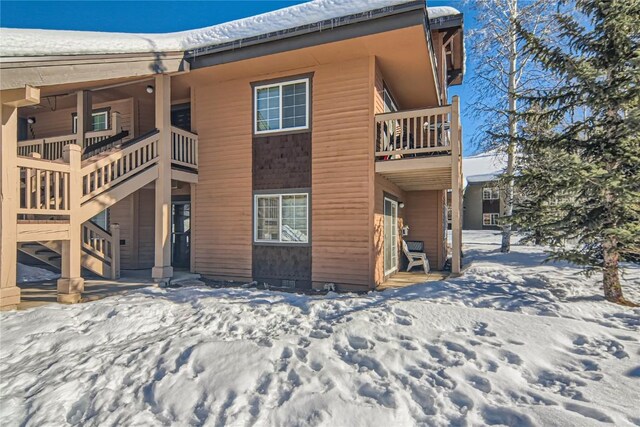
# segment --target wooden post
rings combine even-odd
[[[111,130],[113,135],[114,135],[118,134],[121,130],[122,125],[121,120],[121,115],[118,111],[114,111],[111,116]]]
[[[195,228],[196,201],[197,184],[191,183],[190,186],[190,230],[189,234],[190,244],[190,272],[194,273],[198,270],[196,268],[195,235],[196,237]]]
[[[82,148],[84,145],[84,136],[87,130],[85,128],[86,121],[85,118],[85,100],[84,91],[80,91],[76,93],[77,99],[77,105],[76,112],[77,116],[76,121],[76,144]]]
[[[20,289],[16,286],[17,274],[17,209],[19,201],[17,191],[19,175],[16,162],[17,158],[17,128],[18,108],[2,104],[1,108],[2,116],[2,125],[0,147],[0,310],[7,310],[16,308],[20,301]]]
[[[71,214],[69,217],[69,229],[70,239],[62,241],[61,268],[61,277],[57,282],[57,301],[63,303],[74,303],[79,302],[81,298],[81,294],[84,290],[84,280],[81,276],[81,265],[82,223],[76,219],[80,208],[80,201],[82,194],[82,187],[81,164],[82,148],[76,144],[70,144],[63,147],[63,160],[70,165],[69,188],[69,207]]]
[[[451,155],[452,209],[452,274],[459,274],[461,270],[461,194],[461,149],[459,111],[459,96],[453,96],[452,101],[452,108],[450,128],[451,138]]]
[[[0,310],[6,310],[16,308],[20,301],[20,289],[16,286],[17,276],[17,210],[20,202],[19,195],[20,187],[17,163],[17,136],[18,108],[40,103],[40,90],[27,85],[22,88],[0,91],[1,130],[0,135]]]
[[[156,75],[155,82],[155,118],[156,128],[161,132],[158,147],[159,158],[158,167],[159,174],[155,184],[155,262],[152,271],[152,278],[160,282],[165,282],[173,276],[173,269],[171,265],[171,246],[170,237],[171,215],[171,127],[170,121],[171,93],[170,78],[167,74]]]
[[[111,246],[111,279],[116,280],[120,278],[120,225],[116,223],[110,225],[111,235],[112,235]]]

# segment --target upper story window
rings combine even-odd
[[[258,86],[254,88],[255,109],[254,113],[255,121],[254,131],[258,134],[290,130],[309,129],[309,79],[301,79],[274,84]]]
[[[495,200],[499,199],[499,189],[496,187],[485,187],[487,188],[483,188],[483,200]]]
[[[92,129],[86,131],[100,131],[108,129],[108,117],[109,113],[107,109],[103,111],[93,112],[92,115]],[[75,112],[73,115],[72,133],[76,134],[77,130],[77,115]]]

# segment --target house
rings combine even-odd
[[[499,176],[505,171],[507,160],[505,154],[494,151],[488,151],[476,155],[465,157],[463,161],[464,184],[463,207],[463,228],[468,230],[499,229],[498,220],[505,208],[505,201],[500,191]]]
[[[452,272],[460,272],[461,133],[458,98],[448,99],[447,87],[462,83],[464,63],[462,14],[452,8],[427,8],[423,0],[358,0],[337,5],[327,0],[318,0],[254,17],[187,32],[154,35],[3,29],[1,36],[2,154],[0,159],[2,202],[0,306],[14,307],[21,297],[16,284],[16,250],[59,267],[58,301],[78,302],[84,288],[83,269],[114,280],[126,269],[150,269],[154,280],[169,281],[176,269],[190,270],[213,280],[247,282],[254,280],[285,288],[322,289],[330,283],[340,290],[371,290],[397,272],[401,264],[401,238],[422,242],[432,268],[442,269],[447,258],[445,196],[452,189],[453,233]]]

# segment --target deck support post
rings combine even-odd
[[[82,90],[77,92],[77,105],[76,112],[77,116],[76,123],[76,144],[80,146],[83,150],[85,147],[85,134],[92,130],[92,126],[93,122],[92,117],[92,107],[91,92]]]
[[[16,308],[20,301],[20,289],[16,286],[17,272],[17,209],[19,201],[16,189],[18,177],[18,171],[16,163],[17,151],[17,126],[18,108],[2,104],[2,138],[0,142],[0,309],[7,310]]]
[[[155,183],[155,245],[154,266],[152,270],[152,278],[159,282],[167,282],[173,275],[173,269],[171,265],[171,244],[170,237],[171,215],[171,126],[170,120],[171,94],[170,76],[162,74],[155,76],[155,119],[156,127],[160,132],[160,137],[158,147],[159,160],[158,165],[158,177]]]
[[[69,186],[69,205],[71,213],[69,217],[69,240],[62,240],[61,263],[61,276],[57,283],[57,300],[61,303],[75,303],[80,302],[82,293],[84,289],[84,280],[81,275],[82,237],[82,223],[77,218],[80,207],[80,203],[82,188],[81,165],[82,147],[77,144],[70,144],[63,147],[63,160],[70,165]],[[80,124],[80,116],[78,119]]]
[[[6,310],[15,309],[20,302],[20,290],[17,286],[17,210],[20,202],[19,195],[19,175],[17,166],[18,108],[39,103],[40,99],[39,89],[26,85],[24,88],[0,91],[1,126],[0,141],[0,310]]]
[[[111,279],[116,280],[120,278],[120,225],[116,223],[110,224],[110,229],[112,237],[111,244]]]
[[[461,270],[461,259],[462,243],[461,224],[462,176],[461,167],[462,161],[461,154],[461,131],[459,113],[459,96],[453,96],[452,101],[452,109],[450,129],[451,135],[451,174],[452,196],[451,200],[452,216],[452,262],[451,266],[452,274],[460,274]]]

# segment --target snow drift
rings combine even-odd
[[[499,234],[466,233],[467,257],[474,263],[461,278],[364,295],[333,294],[318,297],[245,289],[214,289],[193,286],[174,290],[149,289],[76,306],[51,305],[26,311],[0,314],[0,409],[5,425],[297,425],[302,426],[431,425],[586,426],[639,424],[637,404],[640,399],[640,310],[620,307],[603,301],[594,282],[576,274],[577,269],[567,264],[539,265],[544,256],[541,249],[514,245],[512,255],[499,253]],[[639,300],[640,267],[626,269],[627,296]]]

